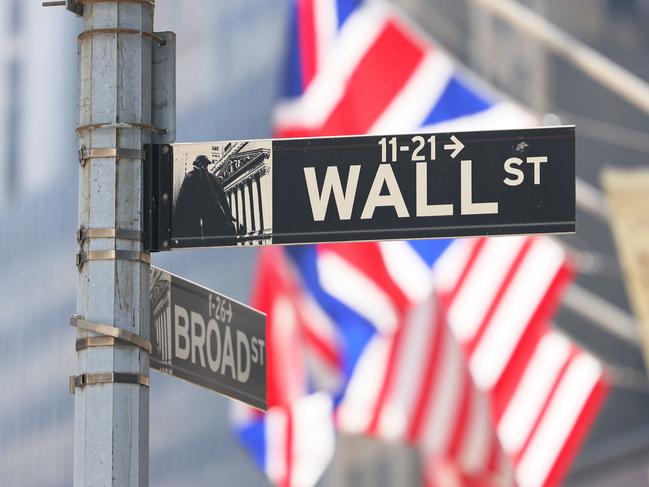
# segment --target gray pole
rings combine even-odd
[[[87,320],[120,328],[148,339],[149,332],[149,266],[143,253],[139,261],[132,257],[142,252],[142,243],[123,230],[143,232],[143,164],[137,153],[150,136],[148,126],[151,116],[151,51],[154,4],[152,0],[103,0],[83,2],[84,31],[79,38],[80,87],[79,92],[80,127],[77,131],[79,144],[90,156],[80,170],[79,195],[79,225],[87,229],[117,229],[121,238],[107,237],[105,230],[84,241],[82,249],[90,259],[80,268],[77,292],[77,312]],[[74,486],[148,486],[149,387],[137,383],[111,382],[77,387],[75,395]],[[149,356],[144,350],[128,345],[102,346],[96,341],[93,346],[77,351],[77,374],[127,373],[149,375]],[[97,334],[79,330],[77,339]],[[118,250],[112,257],[104,250]],[[116,157],[115,149],[126,157]]]

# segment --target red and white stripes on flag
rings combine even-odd
[[[261,253],[251,302],[254,307],[267,313],[267,401],[269,407],[289,405],[301,397],[311,392],[313,385],[322,390],[331,390],[339,381],[337,376],[340,359],[336,333],[330,319],[307,292],[301,287],[292,263],[280,248],[265,248]]]
[[[466,355],[472,375],[480,388],[488,393],[491,399],[493,419],[499,438],[515,469],[517,483],[522,486],[555,485],[565,473],[607,393],[603,370],[598,361],[571,343],[548,325],[563,287],[570,279],[571,272],[562,249],[555,241],[540,237],[507,237],[488,239],[467,239],[454,242],[437,263],[437,287],[448,312],[449,322]]]
[[[400,317],[392,332],[377,333],[361,356],[337,413],[337,425],[345,431],[412,443],[420,446],[432,484],[441,485],[452,480],[461,485],[513,485],[512,471],[519,486],[555,485],[565,473],[607,392],[601,365],[548,326],[548,319],[554,312],[563,287],[570,281],[572,273],[563,249],[549,238],[517,237],[467,239],[454,242],[437,261],[434,270],[435,295],[418,303],[403,286],[404,269],[397,266],[406,260],[407,243],[356,244],[351,246],[327,245],[325,252],[332,255],[324,263],[334,262],[338,279],[352,279],[357,293],[380,296],[382,315]],[[408,287],[429,288],[425,274],[414,271]]]
[[[267,247],[261,254],[252,302],[254,306],[267,313],[266,327],[267,349],[267,399],[269,409],[265,415],[243,404],[233,404],[233,424],[241,439],[274,484],[280,487],[309,487],[314,486],[333,457],[335,437],[333,418],[333,403],[329,393],[313,392],[309,384],[315,380],[307,371],[310,356],[318,360],[319,370],[333,370],[338,360],[326,318],[308,298],[297,284],[291,266],[281,249]]]
[[[552,486],[560,482],[604,399],[606,388],[600,364],[547,325],[563,288],[573,275],[561,246],[545,237],[518,237],[460,239],[447,246],[431,270],[409,242],[392,242],[318,245],[316,252],[318,283],[329,298],[317,298],[297,278],[304,272],[278,248],[263,250],[255,303],[268,311],[269,331],[269,371],[269,403],[279,406],[265,419],[266,471],[280,485],[296,485],[296,471],[322,472],[328,456],[311,457],[295,435],[312,429],[307,420],[314,420],[316,429],[330,425],[324,417],[301,414],[302,426],[295,426],[290,411],[300,394],[307,394],[306,355],[318,355],[323,363],[340,361],[340,323],[333,323],[326,299],[332,298],[372,325],[375,332],[364,346],[334,414],[339,430],[413,444],[421,450],[428,485],[511,486]]]
[[[367,347],[357,366],[344,398],[338,409],[337,422],[339,428],[345,431],[401,441],[419,446],[425,462],[429,485],[446,485],[450,471],[463,482],[459,485],[475,485],[468,479],[490,479],[490,485],[511,485],[511,474],[500,447],[491,419],[488,398],[475,387],[460,348],[445,322],[443,311],[434,295],[409,311],[395,333],[390,335],[377,335]],[[445,475],[440,479],[437,469],[443,466]]]
[[[309,487],[315,485],[322,474],[323,468],[329,464],[334,451],[335,435],[332,419],[333,413],[332,401],[328,394],[321,392],[299,398],[289,405],[270,408],[265,416],[266,460],[265,470],[269,478],[279,487]]]

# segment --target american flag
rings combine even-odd
[[[429,269],[423,259],[433,254],[420,243],[395,242],[372,244],[381,248],[382,260],[362,263],[365,249],[349,250],[349,245],[339,247],[335,271],[339,280],[348,280],[361,269],[374,283],[383,282],[382,299],[390,300],[395,285],[411,300],[409,315],[393,335],[377,335],[359,361],[339,408],[339,427],[349,431],[408,441],[421,446],[424,453],[432,446],[437,456],[441,453],[454,461],[459,485],[473,484],[468,474],[483,480],[484,474],[507,485],[507,469],[498,453],[504,450],[518,485],[555,485],[562,478],[607,392],[600,364],[547,325],[563,287],[570,281],[571,270],[563,249],[551,239],[536,237],[508,237],[458,240],[449,244]],[[358,277],[351,286],[356,289],[354,297],[333,291],[350,305],[365,292]],[[433,285],[441,306],[429,298],[417,304],[420,293]],[[444,319],[448,320],[453,338],[439,339],[446,329]],[[391,304],[395,310],[402,298],[398,297]],[[464,353],[455,353],[456,340]],[[390,275],[390,285],[379,276]],[[468,366],[469,376],[462,371]]]
[[[547,325],[572,274],[567,256],[557,242],[539,236],[507,238],[327,245],[264,251],[258,278],[256,305],[269,313],[269,368],[269,403],[287,412],[296,399],[319,389],[328,390],[334,402],[336,426],[341,430],[408,442],[420,447],[429,485],[555,485],[562,480],[607,392],[601,364]],[[534,120],[526,111],[482,88],[438,46],[382,1],[338,0],[298,0],[294,1],[285,95],[275,114],[278,136],[307,136],[517,127],[530,125]],[[317,479],[331,455],[296,455],[295,428],[282,429],[281,442],[269,431],[265,421],[260,417],[238,422],[240,434],[262,427],[265,434],[246,444],[264,453],[255,457],[278,485],[313,485],[297,479]],[[282,475],[272,474],[269,459],[278,457],[277,451],[283,452]],[[318,421],[328,439],[331,422]],[[302,468],[311,476],[294,476],[291,470]]]
[[[451,478],[459,485],[511,485],[511,470],[503,454],[492,423],[487,395],[475,387],[461,349],[446,322],[446,311],[435,294],[430,292],[431,270],[407,242],[390,243],[332,246],[324,252],[324,259],[337,259],[336,274],[340,280],[353,280],[358,293],[363,295],[367,285],[357,278],[359,273],[372,280],[375,291],[396,314],[396,326],[393,332],[376,333],[367,344],[357,363],[338,408],[338,426],[342,431],[401,441],[418,446],[424,458],[429,485],[452,485]],[[355,299],[347,296],[348,305],[359,312]],[[378,258],[368,259],[368,254],[374,253]],[[428,290],[427,297],[421,298],[424,290]]]

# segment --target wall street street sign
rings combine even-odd
[[[574,126],[503,131],[263,140],[177,144],[153,147],[150,151],[159,169],[154,185],[155,229],[152,250],[168,250],[172,248],[260,244],[290,244],[323,242],[541,233],[567,233],[575,231],[575,169]]]
[[[168,374],[207,388],[262,410],[267,409],[266,388],[266,335],[264,314],[215,292],[155,267],[151,266],[151,331],[152,352],[150,358],[151,367]]]

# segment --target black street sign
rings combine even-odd
[[[158,172],[152,188],[153,209],[152,250],[166,250],[177,247],[198,247],[261,244],[281,244],[541,233],[569,233],[575,231],[575,127],[555,127],[504,131],[259,140],[178,144],[152,147],[150,151]]]
[[[266,331],[264,314],[220,294],[157,268],[151,266],[151,324],[150,333],[152,345],[150,364],[155,369],[241,401],[258,409],[266,410]]]

